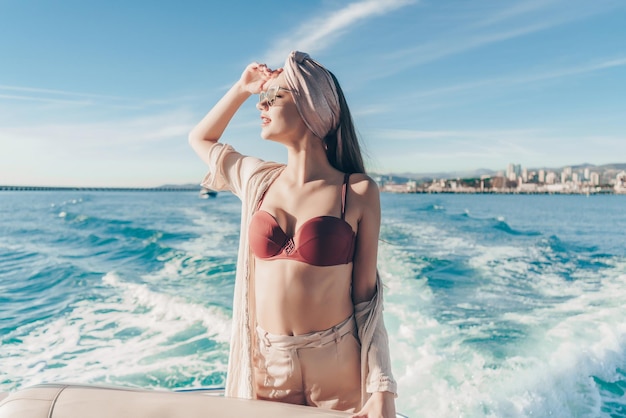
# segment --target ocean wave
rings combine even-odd
[[[0,380],[9,390],[21,386],[61,380],[71,380],[89,383],[111,383],[155,387],[177,387],[181,384],[196,385],[211,383],[223,384],[230,331],[229,314],[215,307],[189,303],[179,298],[150,290],[147,286],[125,281],[114,273],[107,273],[102,279],[102,283],[113,290],[109,296],[78,301],[65,312],[25,324],[10,332],[3,339],[3,367],[0,371]],[[10,376],[20,376],[19,381],[11,380]]]
[[[514,235],[533,236],[538,236],[542,233],[535,231],[524,231],[512,228],[508,223],[500,219],[496,219],[493,223],[493,228],[497,229],[506,233]]]
[[[601,416],[600,411],[620,410],[619,394],[606,389],[616,387],[597,383],[597,378],[609,382],[620,382],[619,371],[626,363],[626,315],[621,302],[626,296],[625,260],[616,255],[597,253],[597,247],[580,245],[541,235],[509,234],[519,239],[490,241],[489,235],[452,224],[398,221],[383,224],[379,253],[381,274],[385,277],[387,306],[385,316],[392,342],[392,357],[401,365],[397,371],[400,387],[411,387],[411,393],[398,403],[400,410],[413,412],[418,416],[455,416],[459,415],[496,417],[557,416]],[[466,219],[473,222],[494,222],[489,220]]]

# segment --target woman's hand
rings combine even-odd
[[[360,411],[351,416],[354,418],[395,418],[396,414],[395,407],[395,395],[390,392],[374,392]]]
[[[240,78],[239,83],[243,89],[251,94],[258,94],[265,89],[265,84],[270,80],[278,76],[283,71],[282,68],[274,70],[272,70],[264,64],[253,62],[246,67]]]
[[[269,69],[265,64],[253,63],[247,66],[240,78],[193,129],[189,135],[189,143],[203,161],[210,165],[209,155],[208,152],[211,148],[213,144],[219,140],[227,126],[236,112],[245,101],[249,98],[251,94],[257,94],[265,89],[265,84],[270,80],[278,76],[282,71],[282,69],[274,70]]]

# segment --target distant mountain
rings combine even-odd
[[[626,169],[626,163],[615,163],[611,164],[597,165],[589,163],[583,163],[579,164],[557,167],[545,167],[547,166],[539,167],[529,168],[529,170],[536,170],[540,169],[557,171],[561,171],[567,167],[571,168],[574,170],[583,170],[587,168],[591,169],[602,170],[622,170]]]
[[[616,163],[614,164],[607,164],[599,166],[597,167],[607,170],[626,170],[626,163]]]

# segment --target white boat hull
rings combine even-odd
[[[8,394],[0,394],[0,418],[201,418],[238,418],[248,416],[256,418],[278,418],[297,417],[310,418],[347,417],[351,414],[303,406],[256,400],[248,400],[215,396],[209,391],[198,391],[178,392],[84,385],[60,384],[45,384],[22,389]]]

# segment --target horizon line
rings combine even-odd
[[[203,189],[200,183],[190,182],[183,183],[173,183],[154,186],[98,186],[86,185],[82,186],[76,185],[57,185],[15,184],[0,184],[0,191],[31,190],[48,190],[71,191],[71,190],[116,191],[195,191]],[[474,169],[439,171],[440,172],[394,171],[388,171],[384,172],[375,170],[367,171],[366,174],[376,176],[396,176],[403,177],[408,175],[429,177],[436,176],[454,176],[475,174],[479,172],[494,175],[501,171],[506,171],[506,167],[500,169],[478,168]],[[608,163],[599,165],[583,162],[585,163],[572,164],[555,167],[550,167],[546,166],[527,168],[529,170],[561,170],[565,168],[575,168],[592,167],[604,169],[608,166],[617,166],[617,170],[626,170],[626,162],[620,163]]]

